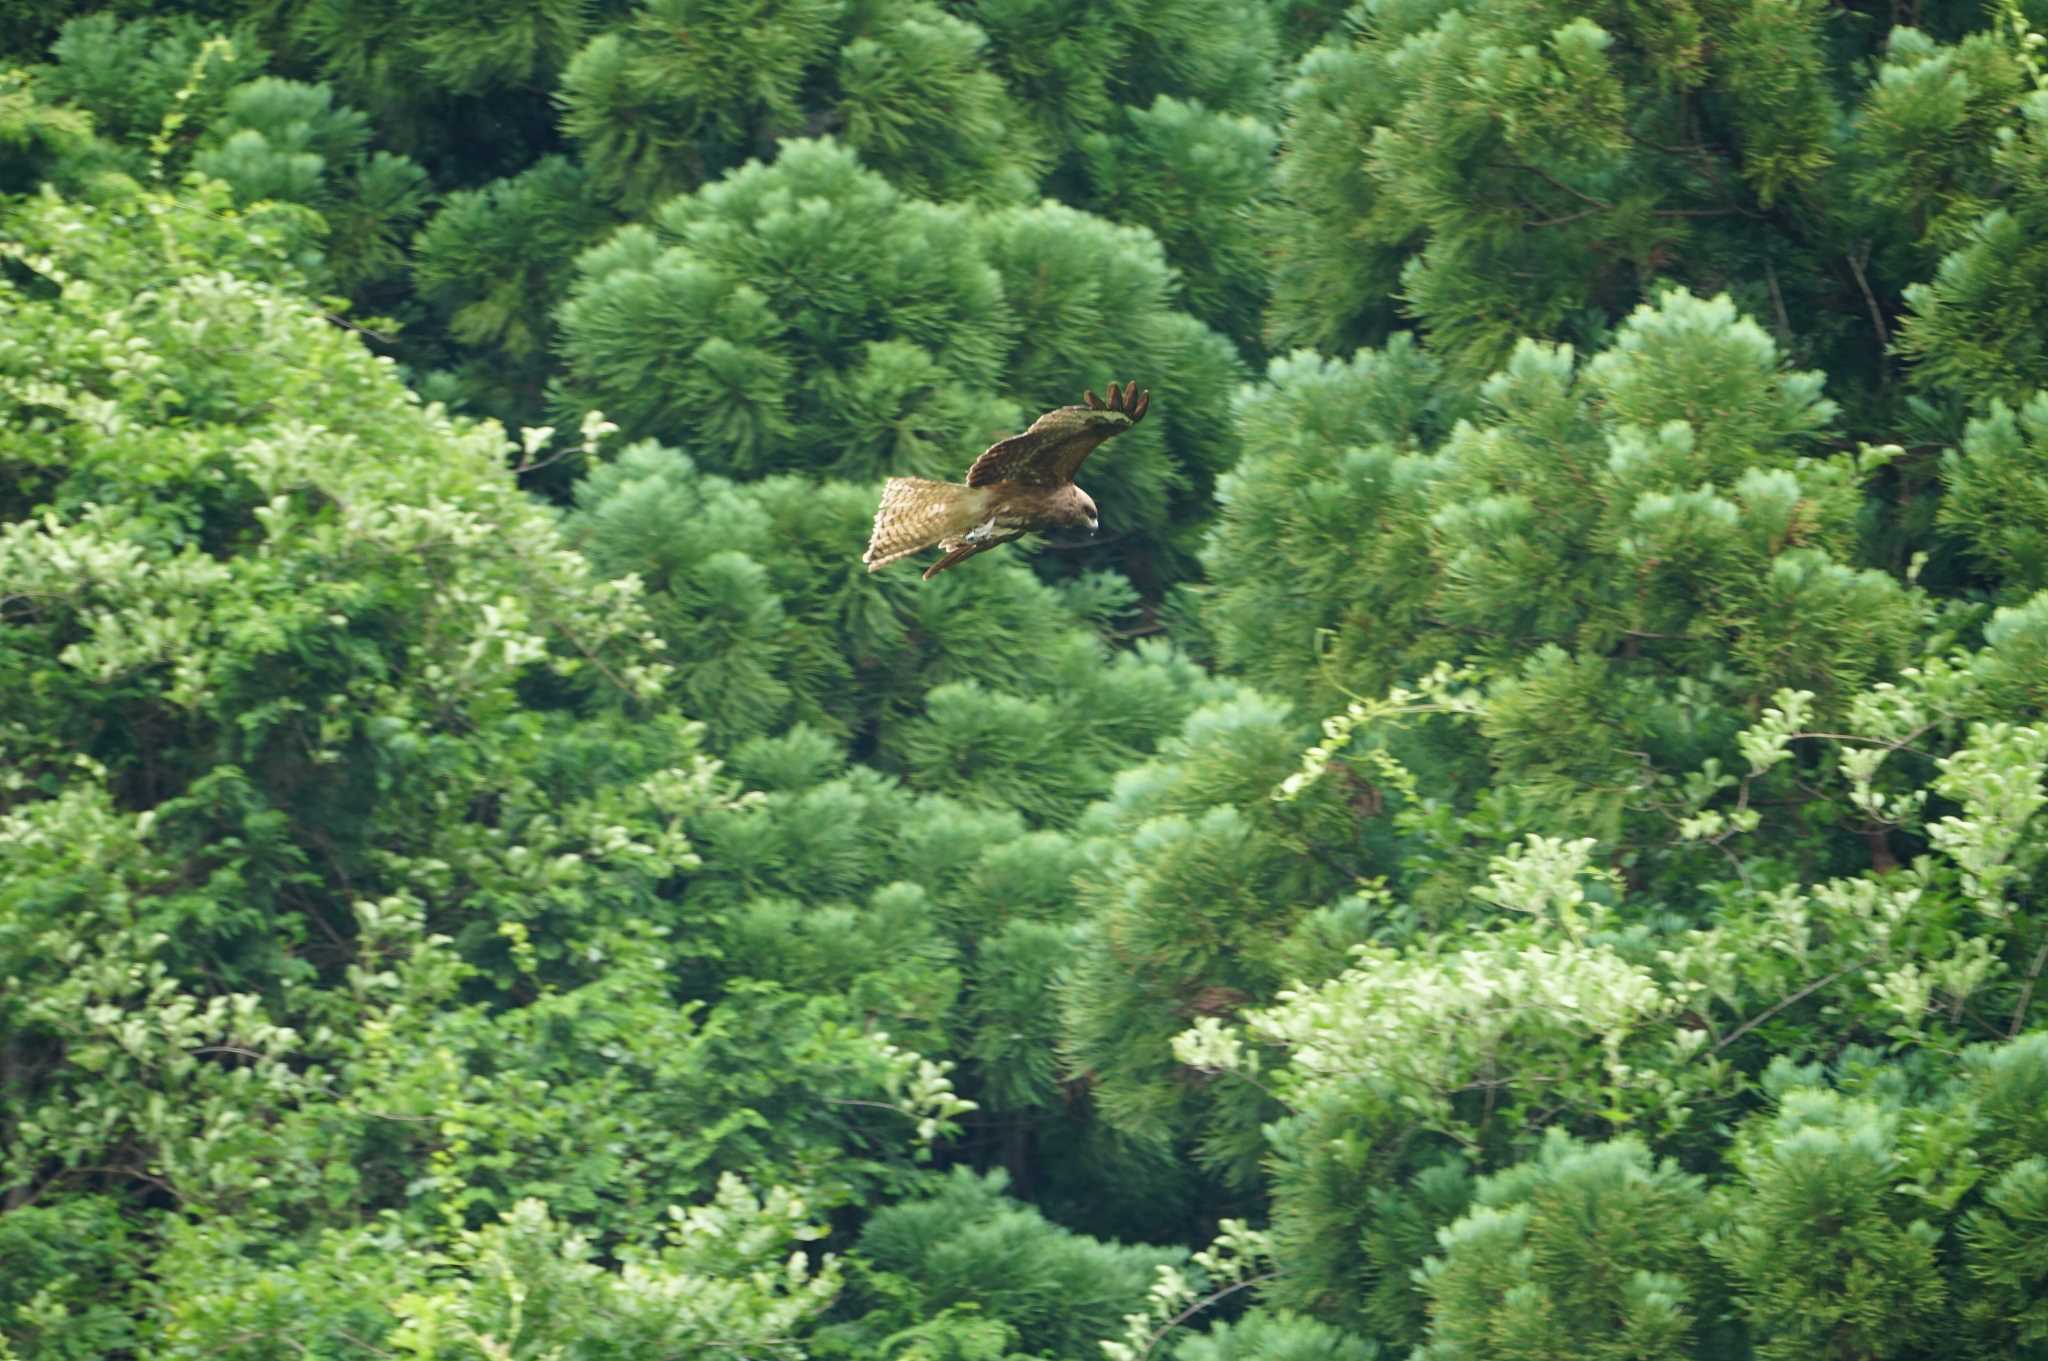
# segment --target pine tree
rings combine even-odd
[[[841,98],[832,115],[840,137],[870,165],[908,193],[930,199],[1002,203],[1028,201],[1036,192],[1047,159],[1014,96],[987,66],[987,38],[981,29],[954,15],[916,5],[884,6],[839,52],[837,76]]]
[[[448,196],[412,240],[412,280],[421,298],[439,312],[459,350],[457,374],[462,395],[478,409],[514,424],[538,423],[543,411],[545,386],[553,366],[554,310],[566,294],[572,258],[618,225],[615,215],[592,193],[587,173],[567,158],[547,157],[517,175]]]
[[[1266,697],[1241,692],[1196,711],[1151,762],[1123,774],[1111,799],[1085,824],[1100,840],[1100,858],[1081,899],[1090,912],[1073,964],[1061,982],[1062,1054],[1070,1073],[1086,1080],[1103,1118],[1124,1137],[1156,1154],[1203,1144],[1203,1159],[1230,1177],[1248,1182],[1259,1153],[1258,1121],[1273,1114],[1256,1087],[1240,1083],[1208,1084],[1174,1055],[1170,1041],[1195,1018],[1226,1016],[1289,981],[1302,950],[1291,933],[1315,928],[1302,920],[1340,885],[1370,867],[1369,853],[1349,843],[1334,799],[1277,810],[1265,796],[1284,776],[1297,729],[1290,713]]]
[[[1963,1268],[1957,1292],[1972,1354],[2037,1357],[2048,1347],[2048,1280],[2044,1280],[2044,1249],[2048,1249],[2048,1128],[2041,1114],[2048,1106],[2048,1035],[2037,1031],[1998,1047],[1975,1047],[1966,1054],[1970,1095],[1977,1114],[1986,1175],[1982,1204],[1962,1217]]]
[[[328,88],[264,76],[231,89],[192,160],[195,170],[231,184],[240,203],[273,200],[303,204],[320,213],[326,226],[321,274],[346,291],[398,274],[404,263],[404,242],[423,213],[428,190],[425,172],[408,158],[370,149],[368,120],[357,111],[334,107]]]
[[[1265,382],[1241,396],[1234,415],[1248,454],[1218,484],[1219,517],[1204,545],[1204,564],[1215,587],[1206,593],[1203,608],[1223,666],[1248,680],[1327,712],[1340,706],[1346,692],[1401,673],[1417,674],[1442,655],[1443,642],[1428,632],[1430,483],[1442,474],[1425,450],[1443,438],[1468,406],[1431,357],[1403,335],[1380,351],[1362,351],[1344,363],[1301,352],[1272,362]]]
[[[1835,415],[1814,373],[1785,373],[1769,336],[1725,301],[1671,294],[1631,315],[1606,351],[1579,365],[1568,350],[1525,345],[1480,391],[1485,406],[1428,452],[1420,441],[1443,427],[1428,386],[1435,367],[1406,343],[1361,356],[1348,372],[1301,361],[1275,363],[1271,390],[1241,407],[1256,454],[1231,476],[1207,560],[1223,585],[1208,601],[1220,656],[1327,712],[1441,662],[1475,662],[1495,677],[1483,732],[1493,772],[1569,798],[1576,825],[1603,838],[1625,837],[1626,795],[1644,769],[1695,762],[1732,738],[1746,712],[1782,684],[1811,689],[1830,705],[1906,657],[1925,608],[1893,578],[1860,564],[1858,465],[1847,454],[1821,460],[1805,453]],[[1277,616],[1296,650],[1276,654],[1264,643]],[[1661,675],[1686,675],[1682,702]],[[1353,543],[1348,556],[1331,551],[1332,533]]]
[[[271,53],[245,25],[223,32],[187,16],[122,22],[108,12],[70,19],[49,48],[50,64],[40,73],[46,97],[90,110],[97,133],[137,154],[165,127],[166,117],[176,111],[182,116],[176,127],[187,142],[219,114],[230,91],[263,73]]]
[[[248,6],[296,51],[317,59],[323,73],[356,95],[378,106],[418,99],[423,89],[446,94],[469,95],[544,88],[570,57],[593,19],[588,7],[561,0],[536,0],[491,11],[450,10],[421,0],[264,0]]]
[[[2048,350],[2042,345],[2043,320],[2037,308],[2044,268],[2048,268],[2039,243],[2048,201],[2048,98],[2036,89],[2019,107],[2017,127],[1997,129],[2008,134],[1993,159],[2006,193],[1965,203],[1964,208],[1985,207],[1963,230],[1951,230],[1944,238],[1955,243],[1930,278],[1905,290],[1911,314],[1901,323],[1899,349],[1915,361],[1915,380],[1936,392],[1979,404],[1995,397],[2014,404],[2048,383]]]
[[[42,185],[75,187],[111,157],[111,147],[93,135],[91,118],[79,110],[62,107],[37,98],[29,77],[18,71],[0,72],[0,193],[26,193]]]
[[[1431,1303],[1430,1341],[1415,1356],[1441,1361],[1488,1355],[1504,1345],[1528,1357],[1688,1358],[1699,1354],[1703,1321],[1711,1324],[1718,1284],[1698,1251],[1700,1236],[1712,1222],[1702,1180],[1653,1161],[1641,1142],[1631,1139],[1585,1146],[1552,1129],[1533,1158],[1477,1183],[1474,1207],[1440,1235],[1440,1254],[1421,1267],[1420,1278]]]
[[[1943,496],[1938,514],[1942,525],[1956,535],[1983,571],[2014,599],[2026,598],[2048,586],[2048,546],[2043,526],[2048,524],[2048,395],[2036,394],[2017,412],[1994,396],[1983,416],[1970,421],[1959,447],[1946,453],[1942,466]]]
[[[515,173],[557,146],[551,94],[600,13],[574,0],[530,0],[483,9],[450,8],[430,0],[250,0],[241,7],[254,18],[265,38],[294,62],[295,74],[311,71],[333,86],[345,101],[372,112],[391,149],[429,164],[442,187],[472,188],[493,177]]]
[[[838,7],[818,0],[796,0],[748,9],[682,0],[663,0],[591,40],[567,66],[561,84],[564,130],[579,146],[597,181],[635,210],[696,188],[747,157],[765,150],[777,136],[803,132],[806,112],[799,101],[806,74],[836,47]]]
[[[260,74],[268,55],[244,28],[222,32],[185,19],[120,23],[103,14],[71,21],[51,49],[56,62],[43,70],[39,83],[44,98],[77,103],[114,151],[107,159],[132,177],[162,181],[185,167],[228,183],[242,205],[266,200],[301,205],[319,215],[299,230],[308,240],[307,266],[333,291],[350,292],[389,281],[403,269],[406,244],[426,205],[429,191],[425,170],[409,159],[371,146],[372,128],[364,112],[337,103],[330,87]]]
[[[1948,1298],[1936,1259],[1940,1235],[1905,1194],[1896,1153],[1897,1117],[1872,1105],[1814,1091],[1788,1092],[1778,1113],[1738,1146],[1735,1157],[1747,1195],[1734,1206],[1727,1230],[1709,1244],[1738,1286],[1738,1304],[1750,1323],[1760,1358],[1805,1357],[1820,1349],[1876,1358],[1913,1354],[1929,1340]]]
[[[1190,1336],[1176,1344],[1172,1353],[1178,1361],[1250,1361],[1256,1357],[1270,1361],[1373,1361],[1382,1353],[1372,1341],[1345,1333],[1313,1319],[1285,1312],[1254,1310],[1234,1323],[1219,1322],[1205,1333]]]
[[[1123,1315],[1140,1307],[1157,1269],[1182,1265],[1186,1250],[1099,1242],[1048,1223],[1033,1210],[1006,1199],[1002,1176],[978,1177],[961,1168],[939,1185],[929,1197],[894,1205],[873,1215],[861,1234],[860,1247],[872,1273],[863,1293],[870,1306],[838,1342],[856,1356],[855,1339],[870,1345],[919,1321],[959,1310],[999,1322],[1006,1330],[1005,1348],[1019,1355],[1080,1355],[1117,1332]]]
[[[1503,363],[1519,337],[1545,337],[1597,349],[1610,327],[1665,280],[1705,293],[1729,292],[1744,311],[1767,320],[1780,344],[1835,376],[1859,430],[1874,434],[1896,407],[1886,353],[1906,290],[1962,223],[1997,197],[1996,146],[2026,86],[2017,52],[1964,6],[1931,6],[1918,17],[1930,32],[1892,28],[1888,51],[1872,51],[1884,28],[1831,25],[1822,6],[1700,2],[1648,10],[1626,5],[1582,6],[1571,15],[1514,3],[1380,7],[1303,57],[1286,101],[1289,116],[1274,219],[1277,259],[1270,338],[1339,348],[1380,343],[1405,316],[1456,371],[1475,378]],[[1978,295],[2009,298],[2018,335],[2027,294],[2005,282]],[[1903,348],[1915,356],[1919,324],[1907,324]]]
[[[1177,273],[1177,290],[1195,316],[1253,353],[1257,350],[1266,289],[1264,252],[1258,231],[1258,213],[1268,198],[1275,133],[1252,117],[1222,115],[1195,104],[1162,94],[1149,109],[1127,111],[1125,128],[1087,133],[1080,142],[1090,189],[1087,203],[1092,212],[1151,229]]]
[[[1224,113],[1261,113],[1269,101],[1274,35],[1272,16],[1261,6],[1232,5],[1213,0],[1168,5],[1129,0],[1089,5],[1067,0],[1048,5],[1031,0],[978,0],[967,13],[991,38],[990,61],[1007,86],[1021,98],[1048,143],[1065,159],[1087,134],[1113,125],[1117,106],[1148,109],[1160,95],[1173,95]],[[1064,178],[1063,167],[1055,167],[1055,183]]]

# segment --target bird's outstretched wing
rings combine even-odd
[[[1149,407],[1149,390],[1140,391],[1133,380],[1120,389],[1115,383],[1108,385],[1106,401],[1089,390],[1084,393],[1086,406],[1064,406],[1043,414],[1025,432],[993,444],[974,462],[965,479],[968,487],[1007,481],[1053,486],[1072,481],[1081,465],[1096,446],[1140,421]],[[1124,419],[1106,421],[1101,413],[1115,413]]]

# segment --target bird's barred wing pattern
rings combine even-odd
[[[1140,392],[1134,380],[1120,389],[1114,382],[1107,387],[1107,399],[1097,398],[1091,389],[1084,393],[1085,406],[1066,406],[1043,414],[1027,431],[992,445],[972,464],[965,481],[970,487],[1005,481],[1053,486],[1072,481],[1087,456],[1097,445],[1141,420],[1149,407],[1149,390]],[[1105,424],[1089,417],[1089,412],[1118,412],[1126,418],[1122,424]]]
[[[979,456],[967,473],[966,485],[981,486],[1004,481],[1057,482],[1058,478],[1048,478],[1047,473],[1059,463],[1059,448],[1063,441],[1069,444],[1088,439],[1088,433],[1079,429],[1069,413],[1078,413],[1082,408],[1066,407],[1044,414],[1026,431],[996,443]]]
[[[976,495],[963,486],[910,477],[888,479],[863,561],[873,572],[901,558],[917,553],[966,528],[979,504]]]

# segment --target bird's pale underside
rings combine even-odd
[[[890,478],[886,484],[864,560],[870,572],[930,547],[942,548],[942,556],[922,573],[925,580],[983,551],[1031,533],[1059,529],[1097,529],[1096,504],[1072,479],[1093,448],[1141,421],[1149,407],[1149,394],[1132,381],[1121,388],[1111,383],[1104,399],[1087,390],[1084,405],[1059,407],[1042,415],[1028,430],[992,445],[974,462],[962,484],[909,477]]]

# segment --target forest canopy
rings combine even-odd
[[[1773,0],[1272,0],[521,0],[475,8],[407,0],[12,1],[0,26],[0,1359],[781,1357],[793,1361],[1742,1361],[2048,1357],[2048,3]],[[1151,390],[1150,414],[1085,465],[1101,535],[1007,546],[927,582],[860,564],[885,476],[956,478],[990,441],[1123,378]]]

